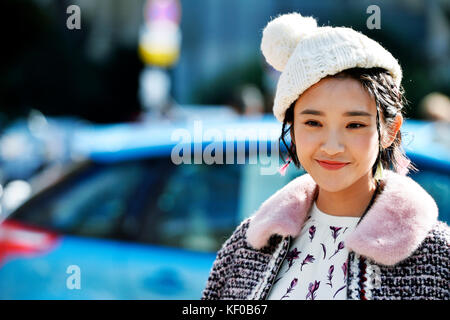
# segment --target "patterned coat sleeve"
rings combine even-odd
[[[437,299],[450,300],[450,294],[449,290],[450,280],[450,260],[449,256],[450,250],[450,230],[447,224],[440,221],[435,226],[429,237],[429,245],[427,249],[428,257],[428,264],[435,267],[430,268],[431,270],[430,275],[433,275],[437,278],[435,290],[430,290],[431,295],[430,299]]]
[[[444,222],[438,221],[423,242],[414,256],[416,263],[415,269],[417,278],[416,288],[413,299],[450,300],[449,285],[450,276],[449,271],[450,264],[449,254],[450,234],[448,225]]]
[[[380,266],[381,281],[383,285],[372,291],[373,299],[378,300],[390,299],[397,300],[449,300],[449,227],[443,222],[438,222],[432,229],[416,251],[411,256],[394,266]]]
[[[226,280],[231,274],[234,258],[234,254],[241,244],[243,239],[245,238],[245,232],[248,226],[250,219],[246,219],[237,227],[233,233],[225,242],[217,254],[208,278],[205,289],[203,290],[201,300],[217,300],[221,299],[221,294],[226,283]]]

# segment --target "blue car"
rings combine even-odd
[[[276,173],[281,163],[278,154],[278,139],[282,126],[271,117],[200,121],[188,123],[151,125],[141,124],[121,124],[83,128],[74,136],[72,155],[79,160],[71,168],[52,183],[35,191],[34,195],[10,214],[0,226],[0,299],[199,299],[218,249],[242,220],[252,214],[264,200],[292,179],[305,172],[290,166],[285,177]],[[413,141],[407,146],[408,154],[421,171],[413,175],[437,200],[443,219],[448,221],[449,204],[450,168],[448,149],[428,143],[425,148]],[[424,131],[428,123],[408,121],[404,130]],[[420,139],[428,139],[422,131]]]

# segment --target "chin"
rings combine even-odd
[[[329,179],[326,181],[318,181],[313,178],[316,182],[320,188],[320,189],[324,190],[328,192],[339,192],[346,189],[350,186],[353,184],[351,183],[346,183],[342,181],[334,181],[334,182]]]
[[[315,172],[309,173],[313,179],[320,188],[328,192],[338,192],[348,188],[354,183],[355,183],[357,179],[353,179],[344,173],[336,174],[332,173],[328,174],[321,172],[319,173]]]

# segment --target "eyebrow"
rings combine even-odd
[[[353,116],[364,116],[371,117],[373,116],[369,113],[364,111],[348,111],[344,113],[343,116],[348,116],[346,117]],[[317,110],[310,109],[306,109],[299,113],[302,114],[300,115],[306,114],[322,116],[326,115],[322,112]]]

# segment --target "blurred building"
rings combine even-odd
[[[446,0],[328,0],[314,1],[280,0],[180,0],[182,11],[181,26],[182,38],[180,57],[176,65],[168,69],[171,82],[170,94],[178,104],[234,104],[236,90],[248,85],[257,86],[265,98],[265,111],[270,113],[277,76],[265,62],[259,48],[262,31],[269,19],[283,13],[298,11],[305,15],[313,15],[321,25],[350,26],[381,42],[399,59],[404,71],[404,84],[408,99],[412,105],[410,116],[415,117],[417,104],[427,94],[435,90],[450,96],[449,10],[450,1]],[[10,37],[9,56],[15,62],[6,64],[7,72],[1,76],[3,83],[0,94],[0,109],[9,112],[23,108],[36,108],[44,112],[77,114],[94,121],[101,119],[108,121],[136,119],[135,113],[139,110],[138,91],[139,74],[144,66],[137,53],[140,26],[143,22],[143,7],[145,0],[26,0],[20,1],[6,0],[5,20],[9,24],[8,19],[25,21],[23,28],[17,28]],[[66,7],[73,4],[81,8],[81,30],[73,31],[65,29]],[[379,5],[381,13],[381,30],[367,30],[366,21],[369,15],[366,11],[369,5]]]

